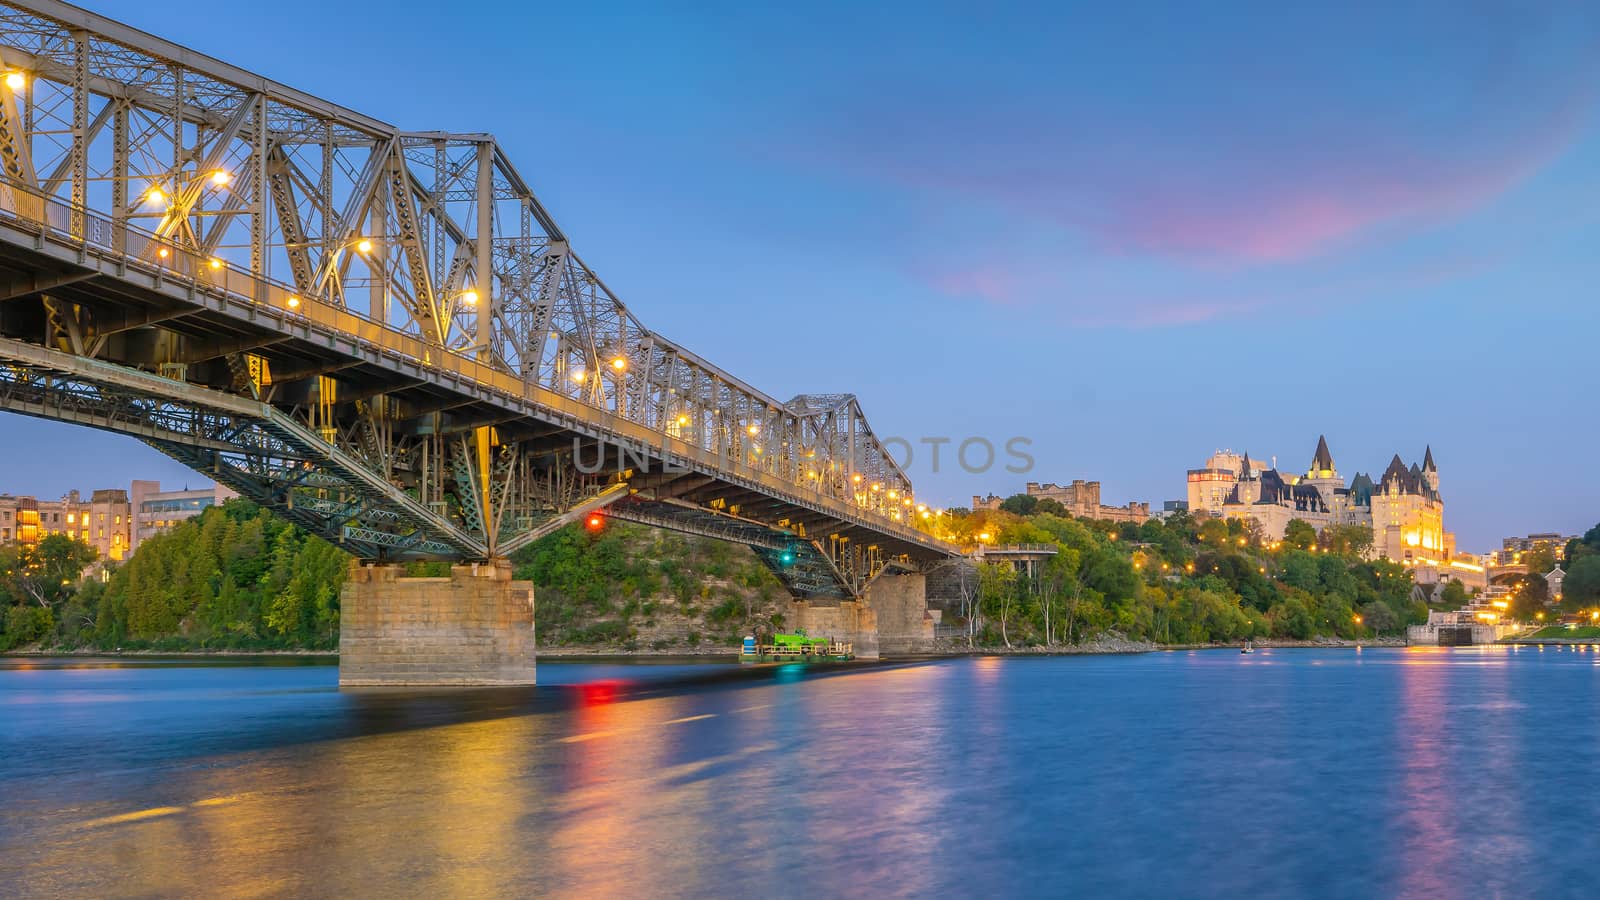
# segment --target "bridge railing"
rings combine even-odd
[[[599,432],[612,443],[627,443],[640,450],[653,451],[797,505],[852,519],[912,542],[940,547],[942,543],[911,523],[896,519],[901,509],[868,502],[844,503],[823,494],[812,480],[789,481],[735,456],[707,449],[640,424],[617,413],[544,388],[450,348],[433,344],[353,310],[302,294],[289,285],[265,278],[213,255],[209,257],[125,222],[117,223],[97,213],[41,193],[0,174],[0,216],[29,231],[45,233],[70,245],[91,247],[120,264],[161,281],[184,283],[200,292],[218,294],[247,304],[292,327],[314,325],[339,333],[390,358],[445,375],[455,381],[484,388],[509,401],[538,407],[579,431]]]

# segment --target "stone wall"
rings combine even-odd
[[[406,578],[402,566],[353,564],[341,596],[340,686],[527,685],[535,683],[534,593],[532,583],[512,580],[510,564],[504,562],[452,567],[450,577]]]

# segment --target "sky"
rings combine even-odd
[[[265,16],[253,4],[86,2],[88,8],[410,130],[491,131],[582,255],[645,323],[772,395],[855,392],[880,435],[905,438],[920,499],[965,506],[974,493],[1014,494],[1028,481],[1100,480],[1108,503],[1183,498],[1184,472],[1225,446],[1303,472],[1322,433],[1345,477],[1435,452],[1449,526],[1462,549],[1481,551],[1529,531],[1582,532],[1600,520],[1600,417],[1582,394],[1597,376],[1600,186],[1600,6],[1590,3],[1329,4],[1297,11],[1283,4],[697,4],[694,10],[639,4],[414,3],[354,4],[276,0]],[[5,415],[0,418],[0,491],[50,496],[152,477],[179,484],[205,481],[130,439]],[[970,437],[998,448],[989,472],[964,472],[951,451]],[[1007,472],[1004,445],[1023,437],[1031,471]],[[924,439],[949,438],[935,472]]]

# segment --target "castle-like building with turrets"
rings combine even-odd
[[[1456,553],[1454,535],[1444,529],[1438,472],[1429,446],[1421,464],[1406,465],[1397,453],[1377,481],[1362,472],[1353,476],[1348,485],[1338,471],[1324,436],[1320,440],[1305,475],[1287,474],[1231,451],[1217,451],[1202,468],[1187,471],[1188,503],[1191,514],[1251,519],[1259,523],[1264,539],[1280,540],[1290,519],[1301,519],[1320,531],[1328,525],[1347,524],[1370,526],[1374,536],[1372,555],[1415,564],[1446,564]]]

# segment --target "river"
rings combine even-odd
[[[1070,658],[976,658],[838,669],[707,664],[540,662],[538,689],[341,693],[327,663],[0,659],[0,894],[27,896],[943,896],[1590,896],[1600,844],[1595,786],[1600,653],[1594,648],[1520,648],[1204,651]]]

